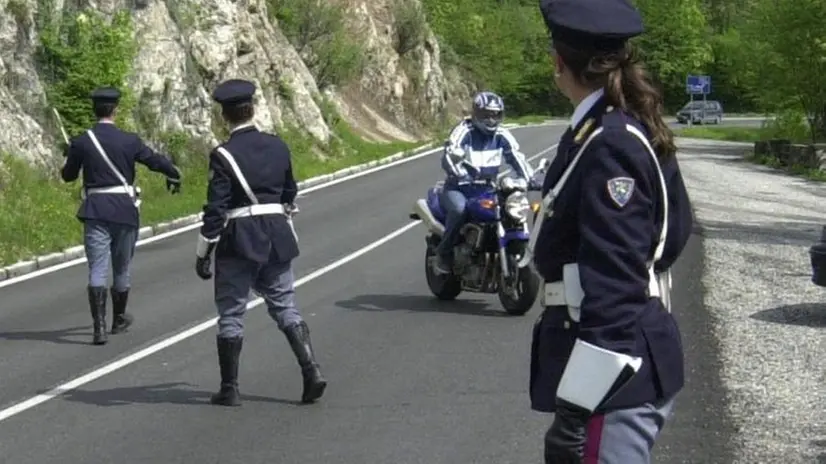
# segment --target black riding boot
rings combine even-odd
[[[212,404],[225,406],[241,406],[241,400],[238,385],[238,373],[240,353],[242,348],[243,341],[243,337],[231,338],[225,338],[217,337],[217,346],[221,379],[221,384],[220,391],[213,395],[210,401]]]
[[[122,291],[117,291],[112,287],[111,292],[113,312],[113,319],[111,331],[112,334],[117,334],[126,331],[133,321],[133,317],[129,314],[126,313],[126,309],[129,293],[129,289]]]
[[[93,344],[98,345],[102,345],[107,343],[108,339],[106,331],[106,313],[107,291],[106,287],[94,287],[87,287],[89,303],[93,322],[94,335],[93,336]]]
[[[303,384],[302,403],[311,403],[320,398],[323,394],[327,384],[320,371],[319,366],[315,359],[311,343],[309,329],[305,321],[301,322],[286,328],[284,332],[302,370]]]

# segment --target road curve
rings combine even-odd
[[[251,463],[255,462],[376,464],[393,463],[523,463],[540,461],[542,433],[549,417],[529,411],[527,392],[529,333],[539,308],[520,318],[506,317],[494,297],[465,294],[452,304],[439,304],[431,298],[423,277],[424,229],[418,225],[345,263],[331,264],[407,226],[410,204],[441,176],[437,157],[430,156],[308,194],[301,202],[302,213],[296,220],[303,250],[294,270],[304,280],[298,291],[298,305],[311,326],[316,352],[331,385],[321,404],[300,406],[300,372],[284,338],[260,306],[249,313],[239,382],[246,405],[236,410],[209,406],[206,400],[219,381],[213,329],[201,330],[214,315],[211,282],[199,281],[192,270],[195,231],[147,245],[136,252],[131,310],[138,320],[129,333],[113,337],[104,347],[90,347],[91,330],[85,294],[86,266],[78,265],[0,289],[0,451],[0,463],[33,464],[86,462],[151,463]],[[705,392],[718,377],[714,345],[697,342],[687,342],[690,382],[674,422],[670,423],[658,452],[659,463],[719,463],[727,442],[723,428],[709,424],[706,415],[718,400]],[[696,238],[677,268],[676,310],[687,333],[701,334],[705,318],[700,282],[702,250]],[[517,129],[513,130],[529,157],[557,143],[564,126]],[[20,403],[88,373],[59,396],[45,395],[32,408]],[[189,329],[191,335],[169,344],[169,338]]]

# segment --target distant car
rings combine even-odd
[[[677,112],[676,118],[679,123],[684,124],[690,122],[694,124],[704,124],[708,123],[715,124],[720,124],[723,117],[723,110],[722,106],[718,101],[710,100],[704,101],[695,101],[687,103],[684,107]]]

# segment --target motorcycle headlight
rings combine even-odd
[[[530,210],[530,205],[524,193],[520,192],[515,192],[507,197],[505,204],[505,210],[508,215],[515,220],[520,221],[525,221]]]

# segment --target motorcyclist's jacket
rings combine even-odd
[[[496,180],[498,174],[503,162],[509,165],[517,176],[526,180],[530,180],[531,170],[524,156],[519,150],[519,144],[508,129],[499,126],[495,133],[489,134],[477,129],[468,118],[460,122],[451,132],[446,142],[442,159],[442,167],[447,174],[445,186],[454,188],[480,180]]]

